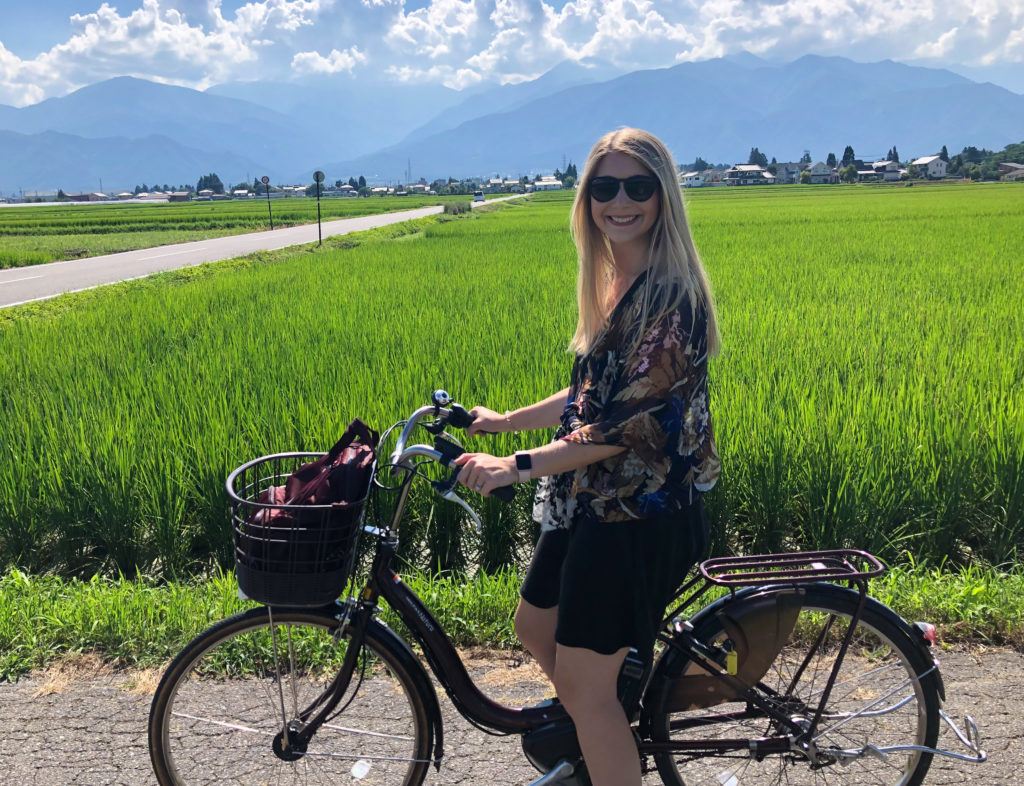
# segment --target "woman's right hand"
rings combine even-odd
[[[495,433],[509,431],[509,424],[503,413],[499,413],[482,406],[478,406],[471,409],[469,413],[475,418],[472,424],[467,428],[466,432],[468,436],[473,436],[479,433],[486,432],[491,432]]]

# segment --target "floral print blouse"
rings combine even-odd
[[[637,327],[643,299],[637,293],[650,270],[641,273],[613,310],[606,327],[586,356],[576,355],[566,405],[554,438],[581,444],[623,445],[629,450],[574,471],[541,478],[534,501],[533,516],[543,530],[568,529],[580,514],[592,513],[598,521],[614,522],[650,518],[677,510],[713,487],[721,471],[708,407],[706,310],[700,304],[692,310],[686,297],[680,306],[647,327],[635,356],[627,361],[622,355]]]

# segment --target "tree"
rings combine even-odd
[[[851,183],[856,182],[857,178],[857,171],[856,166],[851,163],[841,170],[840,174],[841,178],[844,182]]]
[[[748,158],[748,164],[754,165],[758,165],[762,167],[767,168],[769,162],[767,156],[759,151],[758,147],[753,147]]]
[[[355,178],[350,176],[347,182],[349,186],[358,191],[359,185],[358,181]]]
[[[216,173],[211,173],[201,177],[197,183],[196,192],[208,189],[217,194],[224,194],[224,187],[222,182]]]
[[[805,150],[802,156],[799,161],[799,163],[808,164],[812,163],[811,155],[809,151]]]
[[[693,164],[693,171],[702,172],[710,168],[709,163],[700,156],[697,156]]]
[[[811,181],[811,175],[809,170],[807,169],[800,172],[799,181],[802,184],[809,184]]]
[[[945,162],[949,163],[949,158],[947,149],[945,145],[943,145],[939,154],[939,158]]]
[[[854,149],[849,144],[844,148],[844,152],[840,164],[844,169],[854,163],[855,157]]]
[[[826,161],[826,165],[831,168],[835,168],[837,165],[837,161],[836,157],[834,153],[830,152],[827,157]]]
[[[360,190],[365,189],[367,184],[364,176],[360,175],[358,179],[357,185]]]
[[[61,201],[69,199],[66,194],[61,187],[59,188],[57,194],[57,199]]]
[[[778,168],[776,159],[773,157],[767,167],[767,170],[773,175],[777,174]]]
[[[899,155],[895,144],[888,153],[887,156],[887,160],[892,161],[899,164]]]

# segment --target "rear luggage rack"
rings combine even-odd
[[[840,581],[860,581],[881,576],[888,569],[878,558],[863,550],[841,549],[832,550],[713,558],[702,562],[699,567],[701,575],[710,583],[725,587],[779,585],[829,580]]]

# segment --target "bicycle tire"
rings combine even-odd
[[[374,619],[369,622],[360,663],[336,715],[315,734],[305,754],[287,762],[274,751],[274,740],[283,727],[282,706],[292,718],[316,696],[337,672],[345,650],[338,639],[339,619],[329,610],[273,610],[274,636],[270,636],[269,613],[265,606],[239,614],[218,623],[198,636],[173,660],[160,681],[151,706],[148,733],[152,765],[160,786],[196,786],[200,784],[307,783],[349,783],[421,786],[429,768],[432,727],[420,677],[404,664],[394,636]],[[347,640],[351,627],[341,637]]]
[[[938,736],[940,699],[938,675],[933,671],[920,680],[912,677],[930,672],[933,662],[898,615],[868,597],[817,733],[821,749],[860,749],[866,742],[878,745],[915,744],[934,748]],[[843,765],[837,761],[815,770],[801,754],[767,756],[760,762],[747,751],[724,756],[689,757],[680,753],[659,753],[653,758],[665,786],[698,786],[707,782],[719,786],[734,784],[891,783],[895,786],[918,786],[926,776],[933,754],[922,752],[888,754],[885,763],[868,754]],[[798,703],[803,695],[803,706],[817,707],[812,697],[822,693],[838,644],[857,606],[859,594],[834,584],[807,584],[799,619],[786,644],[761,681]],[[668,647],[661,655],[673,662],[656,670],[647,697],[652,741],[661,742],[673,740],[671,724],[691,723],[688,728],[675,730],[675,739],[756,738],[779,732],[766,718],[697,723],[697,718],[710,718],[745,709],[745,701],[732,701],[705,709],[676,712],[667,711],[674,683],[690,660]],[[721,641],[726,635],[720,617],[712,610],[695,616],[693,634],[705,644]],[[790,694],[785,691],[829,616],[837,618],[825,642],[829,652],[811,660]],[[725,603],[742,604],[753,593],[747,592]],[[891,705],[885,694],[907,682],[906,687],[895,692]],[[874,769],[869,780],[864,770],[876,763],[883,776]],[[862,715],[855,714],[875,700],[880,702]],[[904,706],[896,698],[911,696]],[[850,714],[841,729],[834,726]],[[803,717],[814,714],[805,708]]]

